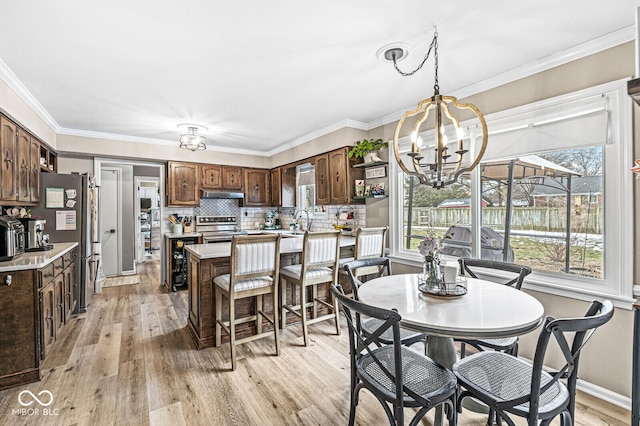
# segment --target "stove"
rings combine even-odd
[[[202,234],[203,243],[209,243],[230,242],[233,235],[246,235],[247,232],[238,230],[237,218],[233,216],[214,216],[204,215],[195,217],[195,231]]]

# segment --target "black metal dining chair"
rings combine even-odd
[[[342,265],[343,269],[350,280],[353,296],[358,301],[358,290],[362,284],[358,276],[358,271],[363,269],[369,271],[368,274],[372,279],[387,275],[391,275],[391,267],[389,258],[385,257],[379,257],[360,260],[352,260]],[[400,327],[400,338],[402,345],[409,346],[419,342],[423,342],[425,346],[425,355],[426,353],[426,334],[413,331]],[[379,328],[382,322],[375,318],[359,318],[358,325],[366,335],[372,335],[375,330]],[[380,345],[381,344],[389,345],[393,343],[393,337],[392,330],[389,329],[379,336],[376,342]]]
[[[524,279],[528,275],[532,272],[531,268],[527,266],[511,263],[485,259],[465,258],[459,258],[460,271],[462,275],[467,275],[473,278],[478,278],[478,268],[504,272],[509,274],[508,278],[503,279],[501,283],[519,290],[521,289]],[[512,337],[489,339],[456,339],[461,345],[461,357],[465,357],[465,345],[469,345],[480,351],[484,350],[487,348],[517,356],[518,348],[518,337],[512,335]]]
[[[402,345],[400,339],[400,315],[396,312],[368,305],[346,296],[341,287],[331,286],[331,291],[340,303],[349,328],[349,345],[351,373],[349,425],[354,425],[360,390],[364,388],[373,394],[383,407],[390,424],[395,425],[404,425],[404,407],[418,407],[417,412],[410,421],[411,426],[418,424],[429,410],[442,404],[451,424],[455,424],[457,413],[455,409],[456,393],[456,381],[451,371],[434,362],[429,358]],[[357,325],[361,315],[377,319],[381,326],[370,335],[365,334]],[[374,346],[379,336],[391,329],[393,345]]]
[[[462,399],[473,396],[488,405],[496,414],[496,420],[500,426],[503,420],[510,426],[515,425],[510,415],[527,418],[528,425],[547,425],[559,415],[563,426],[573,425],[575,409],[575,395],[580,353],[595,330],[609,321],[613,315],[613,306],[609,300],[592,302],[584,317],[555,319],[548,315],[539,335],[535,353],[532,363],[502,352],[490,351],[479,352],[461,359],[453,365],[453,371],[464,390],[459,395],[457,403],[460,412]],[[543,369],[547,349],[553,337],[556,341],[566,362],[563,368],[556,372],[548,372]],[[567,385],[562,383],[560,379],[566,379]],[[574,339],[570,345],[571,335]]]

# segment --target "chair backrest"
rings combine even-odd
[[[269,234],[267,235],[234,235],[231,244],[230,279],[230,291],[233,291],[236,281],[266,276],[274,277],[274,281],[277,281],[277,275],[279,270],[280,254],[280,248],[281,234]]]
[[[386,236],[388,231],[388,227],[362,228],[363,227],[357,229],[355,239],[356,239],[355,252],[355,260],[370,258],[382,257],[385,256],[385,250]]]
[[[486,259],[464,258],[459,258],[460,270],[462,275],[468,275],[475,279],[479,277],[475,274],[479,271],[473,269],[478,268],[498,270],[512,273],[517,275],[502,284],[508,285],[520,290],[522,286],[525,277],[531,273],[532,269],[527,266],[511,263]]]
[[[386,275],[391,275],[390,259],[386,257],[377,257],[373,258],[358,260],[354,260],[343,264],[343,268],[350,279],[355,299],[358,299],[358,290],[362,283],[356,273],[357,269],[375,266],[379,267],[378,272],[372,275],[376,278]]]
[[[583,317],[555,319],[549,315],[545,320],[541,331],[539,335],[533,362],[532,378],[530,394],[502,403],[503,407],[512,407],[528,401],[530,409],[529,418],[537,418],[537,407],[539,406],[540,396],[560,379],[567,379],[567,387],[570,393],[570,416],[575,419],[574,412],[575,398],[578,364],[581,351],[595,330],[609,321],[614,313],[612,303],[607,300],[602,301],[593,301]],[[546,353],[552,336],[554,337],[567,363],[560,370],[552,374],[552,380],[542,383],[542,375]],[[571,335],[574,342],[569,343]]]
[[[302,265],[310,267],[319,267],[323,266],[332,267],[337,265],[338,261],[340,246],[339,241],[340,235],[340,231],[331,231],[315,232],[305,231],[303,242]]]
[[[429,402],[408,388],[403,384],[402,363],[402,353],[399,323],[402,317],[396,312],[368,305],[348,297],[343,293],[342,287],[331,285],[331,291],[341,304],[349,329],[350,362],[352,374],[354,374],[359,358],[366,355],[370,356],[391,382],[395,383],[396,401],[403,401],[404,392],[426,406]],[[393,341],[394,367],[393,371],[389,371],[376,355],[376,343],[380,336],[388,330],[392,329]],[[379,319],[381,324],[372,334],[365,334],[358,326],[361,316]]]

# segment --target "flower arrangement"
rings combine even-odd
[[[432,226],[428,225],[427,235],[425,237],[420,243],[418,249],[423,257],[424,255],[423,272],[425,279],[429,286],[434,286],[442,284],[442,279],[440,269],[440,256],[443,246],[443,239],[436,236]],[[444,239],[450,238],[448,235]]]
[[[635,166],[632,168],[631,169],[632,172],[636,174],[636,179],[640,179],[640,159],[636,160],[635,161]]]

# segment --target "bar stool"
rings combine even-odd
[[[302,263],[283,267],[280,270],[281,290],[281,324],[282,328],[286,327],[286,311],[291,312],[301,318],[304,343],[308,347],[308,324],[334,318],[336,326],[336,334],[340,334],[339,314],[337,302],[334,296],[332,304],[318,298],[318,284],[333,284],[337,283],[340,231],[314,232],[305,231],[303,240]],[[287,282],[292,283],[292,301],[293,305],[288,305],[286,301],[287,287]],[[329,314],[318,316],[318,305],[326,306],[330,310]],[[312,287],[312,294],[311,301],[307,301],[307,287]],[[312,319],[307,319],[306,309],[312,307]],[[295,300],[296,292],[296,287],[300,288],[298,301]],[[327,297],[332,297],[327,290]]]
[[[232,370],[236,370],[236,345],[242,343],[265,337],[273,333],[275,339],[276,355],[280,355],[279,344],[278,315],[277,303],[278,299],[278,283],[281,234],[261,235],[233,236],[231,245],[230,273],[214,277],[216,316],[215,330],[216,338],[216,346],[220,346],[222,329],[230,336],[230,342]],[[256,296],[255,314],[239,319],[235,318],[235,300]],[[256,324],[256,334],[237,340],[235,334],[236,325],[254,321]],[[266,315],[263,310],[263,298],[264,294],[272,294],[273,318]],[[223,296],[229,301],[229,321],[222,321],[222,300]],[[274,326],[273,331],[262,332],[262,326],[263,318]]]
[[[355,260],[361,260],[385,257],[385,249],[386,237],[389,227],[377,227],[365,228],[359,227],[356,232],[355,239],[356,240],[354,257],[342,258],[339,261],[339,271],[342,276],[346,276],[344,265]],[[381,268],[376,265],[361,267],[352,271],[355,278],[363,277],[367,275],[376,274],[380,272]],[[347,283],[352,284],[348,279]]]

